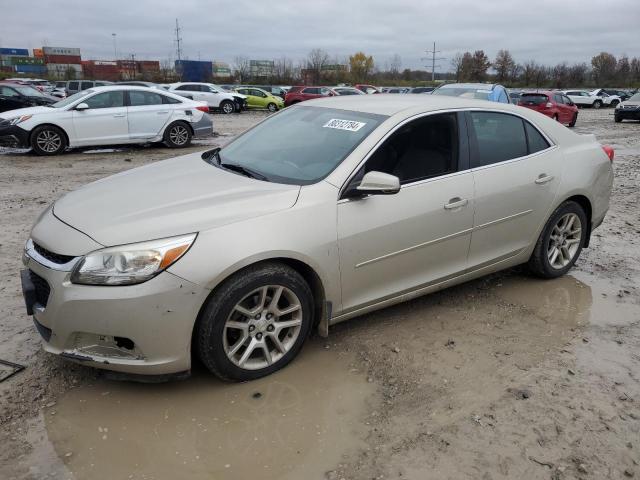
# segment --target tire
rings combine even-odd
[[[164,143],[171,148],[184,148],[190,145],[192,138],[192,133],[190,127],[184,122],[176,122],[169,125],[165,130],[163,137]]]
[[[593,102],[592,107],[595,109],[599,109],[601,108],[603,104],[602,102],[603,101],[597,100]]]
[[[221,284],[207,300],[196,325],[193,342],[199,358],[210,371],[223,380],[234,381],[248,381],[268,375],[286,366],[299,352],[313,325],[313,295],[308,285],[298,272],[283,264],[269,262],[252,266],[235,274]],[[273,314],[274,308],[283,312],[297,305],[297,309],[287,313]],[[275,308],[272,302],[277,297]],[[285,327],[287,321],[291,326]]]
[[[575,126],[577,122],[578,115],[579,114],[575,113],[571,121],[568,126],[572,128],[575,127]]]
[[[622,122],[622,118],[620,116],[614,115],[614,119],[615,123],[620,123]]]
[[[224,100],[220,105],[220,109],[222,113],[227,114],[231,114],[235,112],[235,107],[234,103],[228,100]]]
[[[270,103],[267,105],[267,109],[271,112],[276,112],[278,109],[276,104],[274,103]]]
[[[560,277],[569,271],[579,256],[586,239],[588,224],[587,218],[583,208],[577,203],[570,200],[560,205],[551,215],[537,241],[533,252],[528,263],[529,269],[537,276],[548,279]],[[579,222],[579,230],[576,234],[576,222]],[[571,219],[570,224],[564,221]]]
[[[63,130],[54,126],[45,125],[45,126],[36,127],[31,134],[30,141],[32,149],[37,155],[44,156],[49,156],[61,154],[65,151],[68,145],[67,138]]]
[[[617,100],[612,100],[610,104],[609,105],[611,108],[615,108],[620,102]]]

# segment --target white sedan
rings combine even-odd
[[[214,84],[198,82],[180,82],[168,85],[168,90],[176,94],[195,100],[205,101],[211,109],[217,110],[225,114],[229,114],[246,108],[246,104],[247,96],[236,92],[231,93]]]
[[[163,142],[171,148],[187,147],[193,137],[212,135],[213,126],[206,103],[187,99],[169,92],[153,91],[143,87],[121,86],[106,86],[85,90],[49,106],[41,106],[7,111],[0,114],[0,145],[21,148],[32,148],[35,153],[41,155],[53,155],[63,153],[67,148],[93,146]]]

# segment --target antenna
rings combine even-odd
[[[182,57],[182,46],[181,48],[182,39],[180,35],[181,29],[179,25],[178,19],[176,18],[175,36],[176,48],[176,52],[177,60],[180,61]]]
[[[432,57],[430,59],[432,63],[431,67],[432,75],[432,82],[436,81],[435,80],[435,71],[437,67],[440,67],[440,65],[436,65],[436,61],[443,60],[447,57],[436,57],[436,53],[437,54],[442,52],[436,50],[436,44],[437,43],[433,42],[433,50],[425,50],[425,54],[426,53]],[[423,58],[420,60],[429,60],[429,57]],[[428,68],[428,65],[425,66]]]

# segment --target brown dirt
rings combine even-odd
[[[522,268],[514,269],[374,313],[331,328],[329,341],[312,338],[301,356],[287,369],[259,382],[224,386],[199,369],[185,382],[149,386],[109,381],[91,369],[75,366],[39,352],[39,339],[24,311],[17,277],[22,247],[33,219],[45,205],[72,188],[113,173],[171,156],[176,152],[160,147],[125,149],[117,152],[71,153],[52,159],[12,153],[0,154],[0,216],[0,358],[26,364],[29,368],[0,384],[0,478],[157,478],[175,478],[186,471],[190,478],[246,478],[250,471],[265,478],[541,479],[618,478],[640,475],[640,381],[639,215],[640,129],[639,123],[614,124],[610,111],[581,110],[576,131],[596,134],[600,141],[616,147],[615,182],[610,212],[570,275],[551,282],[532,278]],[[230,134],[204,143],[223,143],[265,115],[214,116],[217,130]]]

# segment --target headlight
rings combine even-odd
[[[16,117],[8,119],[7,121],[11,126],[16,125],[29,119],[33,116],[31,115],[23,115],[25,116]]]
[[[196,237],[196,233],[187,235],[103,249],[91,253],[82,258],[73,271],[71,277],[71,283],[90,285],[128,285],[141,283],[150,279],[167,268],[178,260],[189,249]]]

